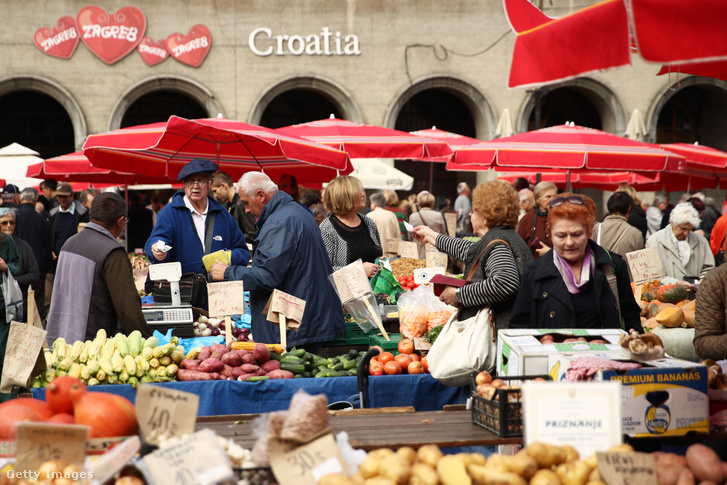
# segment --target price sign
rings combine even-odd
[[[12,391],[13,386],[27,387],[28,381],[38,358],[43,358],[41,351],[47,332],[41,328],[17,322],[11,321],[0,383],[0,392],[8,393]]]
[[[662,278],[664,274],[662,265],[657,248],[648,248],[631,252],[626,254],[627,263],[634,282],[637,284]]]
[[[238,314],[244,314],[245,310],[243,281],[225,281],[225,282],[207,283],[208,298],[209,316],[214,317],[219,317]]]
[[[408,258],[419,259],[418,246],[416,242],[400,241],[399,244],[400,256],[403,258]]]
[[[40,465],[47,461],[54,460],[62,460],[83,467],[85,459],[88,432],[89,428],[85,426],[48,424],[31,422],[23,422],[18,428],[17,463],[16,472],[25,470],[36,471]]]
[[[439,252],[435,247],[429,244],[426,244],[425,247],[426,263],[426,267],[430,268],[437,267],[441,267],[446,268],[447,266],[448,258],[446,253]]]
[[[321,477],[330,473],[343,473],[348,474],[348,469],[331,433],[327,433],[321,437],[303,445],[275,438],[270,438],[268,445],[271,467],[280,485],[316,485]]]
[[[402,242],[400,238],[386,238],[384,242],[383,241],[384,247],[384,254],[394,254],[399,255],[400,251],[400,243]]]
[[[226,453],[217,440],[217,436],[210,429],[203,429],[191,435],[179,443],[162,448],[144,457],[143,460],[156,483],[174,483],[178,485],[195,485],[201,483],[210,483],[223,482],[233,479],[233,471]]]
[[[199,401],[199,395],[149,384],[140,384],[136,394],[136,404],[137,418],[144,441],[158,446],[160,437],[170,438],[192,434],[195,427]]]
[[[452,212],[448,212],[444,214],[444,216],[446,222],[448,235],[451,237],[456,237],[457,221],[457,213]]]
[[[340,298],[342,305],[355,299],[360,298],[372,291],[361,260],[360,259],[334,272],[331,276]]]
[[[605,482],[611,485],[628,485],[632,484],[647,485],[658,485],[655,469],[655,462],[653,456],[648,453],[612,453],[596,452],[599,473]]]
[[[267,320],[275,323],[279,323],[281,315],[287,318],[287,328],[297,329],[302,321],[306,303],[305,301],[294,296],[288,294],[279,290],[275,289],[272,294],[265,307],[263,313],[267,315]]]
[[[141,447],[141,442],[138,436],[131,436],[104,453],[97,460],[93,462],[92,472],[94,481],[100,483],[104,483],[116,475],[139,451]]]

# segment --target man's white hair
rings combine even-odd
[[[701,222],[698,211],[688,202],[677,204],[671,212],[669,222],[676,226],[686,223],[690,223],[694,228],[698,228]]]
[[[269,178],[267,174],[260,172],[253,171],[251,172],[247,172],[241,177],[236,185],[238,193],[241,189],[248,197],[252,197],[259,191],[263,191],[267,196],[271,197],[278,192],[278,186]]]
[[[460,182],[457,186],[457,193],[460,194],[469,188],[468,184],[465,182]]]
[[[521,202],[525,201],[529,199],[533,199],[533,192],[529,189],[528,188],[524,188],[519,191],[518,194],[520,202]]]

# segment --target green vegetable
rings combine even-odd
[[[431,344],[435,344],[434,343],[441,332],[443,327],[443,325],[438,325],[440,326],[433,327],[429,332],[427,337],[427,341]]]

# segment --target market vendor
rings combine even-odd
[[[256,228],[259,234],[253,245],[252,266],[236,265],[229,266],[219,261],[211,266],[210,275],[215,281],[230,280],[243,280],[245,291],[250,291],[250,302],[252,318],[252,336],[256,342],[271,343],[280,343],[279,327],[268,321],[263,310],[274,289],[290,294],[306,302],[303,320],[297,332],[287,331],[287,343],[289,347],[305,348],[309,352],[316,353],[323,342],[334,340],[335,336],[345,332],[345,328],[341,303],[328,277],[333,270],[317,224],[304,208],[285,192],[280,191],[267,175],[260,172],[248,172],[239,180],[238,189],[240,199],[247,211],[257,218]]]
[[[674,207],[669,216],[669,224],[663,229],[651,235],[646,242],[646,248],[657,248],[665,276],[661,280],[661,284],[679,284],[691,289],[695,288],[692,280],[688,281],[684,278],[690,277],[701,279],[714,267],[714,258],[708,240],[702,236],[692,233],[693,229],[699,227],[700,223],[699,214],[690,202],[684,202]]]
[[[152,263],[163,262],[181,262],[182,274],[189,273],[205,274],[202,256],[220,250],[231,250],[231,261],[233,265],[246,265],[250,257],[244,237],[237,224],[228,211],[209,195],[214,174],[218,167],[216,163],[205,159],[194,159],[185,165],[179,173],[176,180],[183,181],[184,191],[174,194],[172,202],[164,207],[157,216],[157,222],[145,246],[145,251]],[[159,241],[172,248],[165,252],[159,245]]]

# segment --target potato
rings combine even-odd
[[[559,465],[556,469],[556,473],[563,485],[583,485],[587,482],[592,469],[583,461],[574,461]]]
[[[435,469],[429,465],[424,463],[415,463],[411,468],[411,477],[408,485],[437,485],[439,482],[439,478]]]
[[[415,464],[417,457],[417,452],[412,448],[407,446],[400,448],[395,453],[403,458],[411,465]]]
[[[455,456],[450,455],[446,455],[439,458],[436,468],[440,480],[443,485],[471,485],[472,481],[463,462]]]
[[[379,475],[380,465],[382,460],[381,457],[377,456],[370,452],[362,462],[359,467],[358,473],[360,473],[362,477],[366,478],[366,479],[378,476]]]
[[[454,456],[461,460],[465,466],[466,467],[472,464],[478,464],[472,456],[468,453],[467,453],[462,452],[455,455]]]
[[[442,458],[443,454],[438,446],[431,444],[429,445],[425,445],[419,448],[417,452],[417,457],[418,461],[425,463],[435,468],[436,468],[439,461]]]
[[[368,453],[368,455],[376,457],[379,459],[383,459],[384,457],[389,455],[394,454],[394,451],[388,448],[381,448],[372,451]]]
[[[687,470],[687,468],[678,466],[666,466],[658,465],[655,469],[659,485],[676,485],[677,482],[680,475],[683,470]]]
[[[391,480],[387,478],[381,477],[373,477],[375,478],[370,478],[365,481],[363,485],[396,485],[396,483]]]
[[[702,444],[697,443],[690,445],[686,452],[686,463],[696,479],[701,482],[707,481],[711,481],[719,484],[725,482],[725,477],[719,456],[710,448]]]
[[[342,473],[334,473],[325,475],[318,481],[318,485],[356,485],[356,483],[353,479]]]
[[[364,485],[365,481],[365,479],[360,473],[356,473],[351,477],[355,484],[358,485]]]
[[[660,466],[670,466],[687,467],[687,461],[685,456],[674,454],[676,453],[663,453],[660,458],[658,462]]]
[[[561,481],[556,473],[548,469],[542,469],[537,471],[531,479],[528,485],[561,485]]]
[[[677,485],[695,485],[695,477],[693,473],[688,469],[684,469],[680,474],[677,480]],[[705,483],[704,481],[700,483]]]
[[[486,463],[486,457],[482,453],[478,453],[474,452],[476,453],[470,453],[470,456],[474,464],[481,465],[485,465]]]
[[[611,447],[608,451],[611,452],[633,452],[634,450],[632,446],[628,444],[619,444],[621,445],[616,445]]]
[[[510,471],[528,480],[538,471],[538,465],[536,461],[526,453],[518,453],[510,460],[509,467]]]
[[[525,449],[528,455],[535,459],[538,464],[539,468],[549,468],[554,465],[558,465],[565,462],[567,457],[565,450],[561,447],[549,444],[535,442],[529,445]]]
[[[587,457],[584,461],[592,470],[597,469],[598,465],[597,458],[596,454],[592,454]]]
[[[580,459],[580,455],[578,451],[573,447],[569,445],[562,445],[561,448],[563,448],[566,454],[566,462],[574,461]]]
[[[510,472],[510,463],[513,457],[499,454],[491,454],[487,459],[485,466],[486,468],[503,472]]]
[[[511,472],[504,472],[494,468],[489,468],[478,465],[471,465],[468,468],[469,473],[476,484],[481,485],[527,485],[527,482],[523,478],[516,474]]]
[[[391,480],[398,485],[406,485],[408,482],[411,475],[411,467],[409,462],[402,456],[395,454],[385,456],[381,461],[379,469],[379,476],[390,479]]]
[[[592,482],[599,482],[603,481],[599,471],[597,467],[591,469],[591,472],[588,477],[587,483]]]

